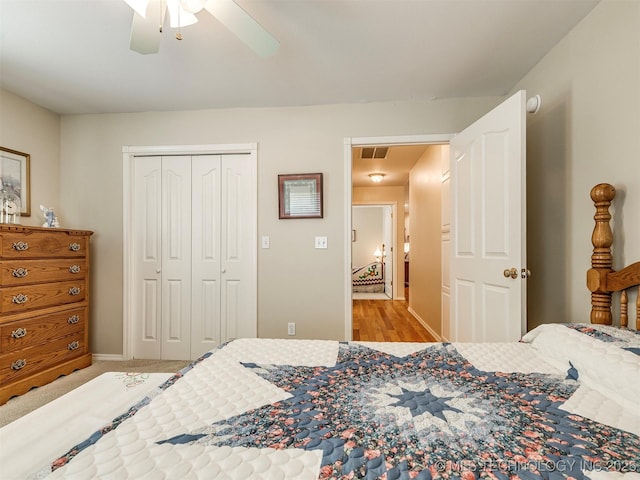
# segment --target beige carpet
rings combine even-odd
[[[76,371],[69,375],[61,377],[51,383],[41,387],[35,388],[23,395],[14,397],[0,407],[0,427],[4,426],[34,410],[42,406],[100,375],[106,372],[136,372],[145,373],[168,372],[176,372],[188,365],[190,361],[132,360],[130,361],[96,361],[89,367]]]

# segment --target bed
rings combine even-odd
[[[352,291],[362,293],[379,293],[384,292],[384,270],[382,262],[372,262],[363,266],[352,267]]]
[[[611,246],[608,207],[615,190],[601,184],[591,192],[597,207],[593,264],[586,277],[592,296],[592,324],[543,324],[525,335],[520,342],[496,344],[464,343],[381,343],[270,339],[237,339],[211,351],[175,375],[171,375],[109,420],[92,426],[90,420],[71,437],[59,436],[53,449],[45,433],[26,444],[13,437],[12,442],[0,429],[0,470],[6,478],[125,478],[324,479],[335,478],[396,479],[469,479],[483,477],[497,479],[636,479],[640,473],[640,334],[636,330],[603,324],[611,319],[612,293],[640,285],[640,262],[614,273],[609,260]],[[628,306],[623,308],[622,324],[630,318]],[[640,314],[636,313],[636,329],[640,328]]]

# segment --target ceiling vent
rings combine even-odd
[[[390,147],[363,147],[361,151],[361,159],[382,159],[386,158],[387,153]]]

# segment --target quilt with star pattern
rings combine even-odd
[[[640,473],[640,419],[632,416],[612,421],[589,404],[609,405],[611,401],[603,392],[582,382],[582,371],[571,365],[556,367],[545,362],[535,342],[486,345],[440,343],[420,344],[351,343],[326,341],[240,339],[209,352],[99,430],[79,441],[32,474],[30,478],[97,478],[378,479],[576,479]]]

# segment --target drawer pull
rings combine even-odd
[[[12,276],[15,278],[23,278],[27,276],[28,274],[28,270],[24,268],[17,268],[12,271]]]
[[[22,304],[27,302],[28,301],[28,297],[26,295],[22,294],[18,294],[12,298],[12,302],[15,304]]]
[[[71,265],[73,266],[70,266],[68,270],[69,270],[70,273],[75,274],[79,273],[81,269],[80,266],[76,265]]]
[[[79,295],[81,291],[80,287],[70,287],[68,293],[70,294],[68,295],[76,296],[74,295]]]
[[[11,364],[11,369],[16,371],[21,369],[26,366],[27,362],[26,359],[19,359],[17,360]]]
[[[15,330],[11,333],[11,337],[16,339],[21,338],[26,336],[27,332],[27,330],[26,329],[21,327]]]
[[[76,324],[78,323],[80,319],[79,315],[72,315],[67,319],[68,324]]]
[[[69,250],[74,252],[78,252],[80,250],[81,246],[80,244],[74,242],[69,244]]]
[[[78,341],[73,341],[72,343],[68,344],[68,349],[69,351],[73,351],[78,349],[80,345]]]
[[[19,242],[15,242],[12,244],[12,248],[17,251],[26,251],[29,247],[28,243],[20,241]]]

